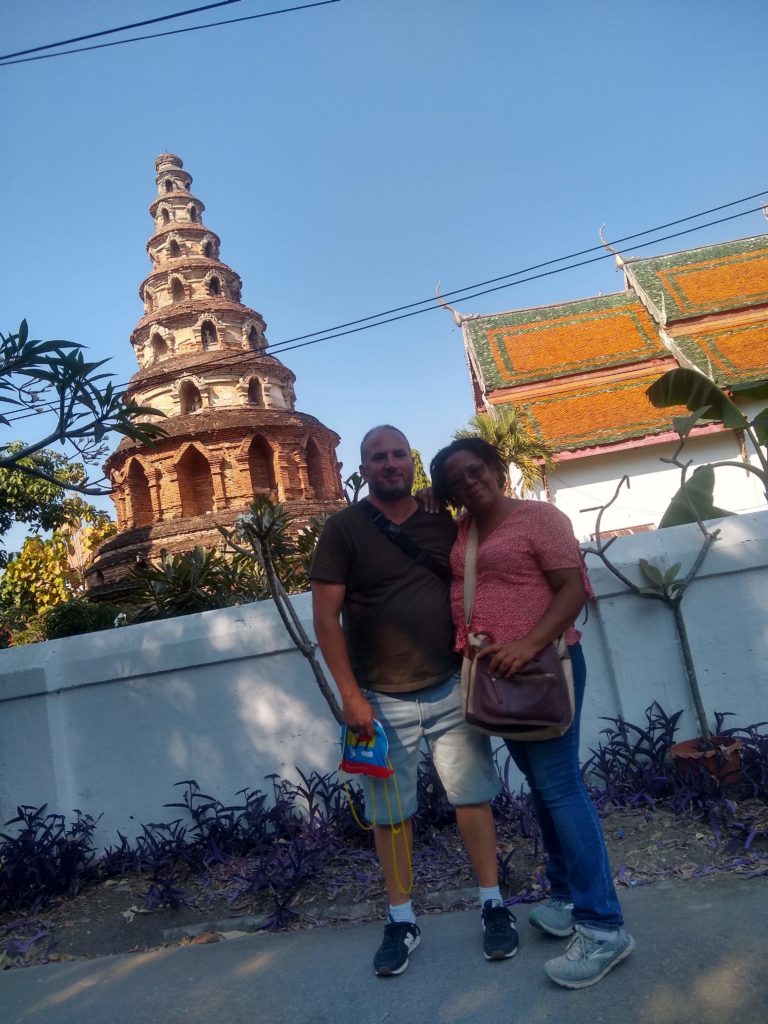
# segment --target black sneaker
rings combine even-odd
[[[484,956],[486,960],[499,960],[513,957],[517,953],[518,945],[518,937],[515,925],[516,917],[507,908],[501,905],[495,905],[489,900],[485,904],[482,910],[482,921],[484,933]]]
[[[383,940],[374,958],[374,971],[379,976],[391,976],[398,975],[404,972],[408,966],[410,953],[420,944],[420,929],[415,923],[401,922],[396,922],[389,918],[385,926]]]

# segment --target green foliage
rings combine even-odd
[[[134,585],[130,602],[139,608],[133,620],[139,622],[191,614],[234,605],[266,597],[263,575],[255,560],[238,556],[230,559],[218,550],[196,547],[192,551],[167,555],[157,564],[138,566],[132,572]]]
[[[343,483],[344,491],[344,497],[348,504],[355,504],[359,499],[360,492],[366,485],[361,475],[357,472],[353,472],[349,477],[345,479]]]
[[[0,445],[0,468],[61,485],[58,475],[39,465],[30,464],[28,459],[55,442],[70,448],[87,464],[99,464],[106,451],[104,440],[108,432],[114,431],[141,443],[149,444],[166,433],[161,426],[146,419],[163,415],[160,411],[138,405],[127,398],[124,390],[115,389],[107,373],[100,372],[105,361],[90,362],[85,359],[83,346],[67,340],[43,341],[29,339],[27,324],[24,320],[16,334],[0,335],[0,425],[10,426],[10,412],[35,408],[47,417],[42,421],[52,426],[40,440],[21,446],[8,444]],[[86,476],[81,480],[68,483],[67,488],[85,494],[108,494],[110,487],[92,483]]]
[[[0,538],[17,522],[26,524],[34,531],[49,531],[61,526],[71,518],[74,510],[72,501],[67,496],[66,490],[79,483],[86,477],[83,464],[70,462],[63,456],[51,450],[42,450],[22,460],[23,467],[41,471],[48,477],[54,477],[57,482],[8,469],[0,469]],[[6,452],[11,456],[24,447],[23,442],[12,442],[6,448]],[[0,551],[0,565],[5,563],[5,553]]]
[[[683,405],[690,410],[690,415],[673,417],[673,427],[684,444],[693,428],[701,421],[721,421],[725,427],[742,431],[754,446],[760,466],[734,461],[719,461],[697,469],[689,479],[684,479],[659,525],[667,526],[710,519],[732,514],[713,505],[715,470],[719,467],[731,466],[756,475],[761,481],[768,501],[768,458],[764,449],[768,441],[768,408],[762,410],[750,420],[725,391],[700,371],[687,368],[676,368],[666,373],[647,389],[646,394],[653,405],[659,409]],[[732,395],[746,399],[762,400],[768,398],[768,381],[756,383],[732,385],[729,390]]]
[[[58,604],[65,602],[75,591],[77,582],[76,575],[68,563],[66,539],[58,532],[47,540],[37,535],[26,538],[20,552],[10,559],[0,580],[0,604],[17,627]]]
[[[85,588],[84,574],[99,545],[116,531],[116,527],[107,514],[76,496],[63,499],[59,510],[66,520],[48,539],[35,535],[26,538],[20,552],[9,559],[0,581],[0,616],[13,632],[13,644],[19,643],[32,619],[84,592]]]
[[[121,609],[115,605],[90,603],[84,600],[74,599],[63,603],[49,610],[41,616],[40,630],[44,639],[49,640],[113,628]]]
[[[673,599],[682,593],[685,588],[685,583],[677,578],[682,566],[682,562],[677,562],[664,572],[645,559],[641,558],[638,563],[639,567],[649,586],[642,588],[640,592],[644,594],[653,594],[662,596],[666,599]]]
[[[478,437],[497,447],[506,462],[517,466],[522,475],[523,488],[529,492],[542,482],[542,475],[554,468],[552,449],[543,438],[532,426],[525,408],[511,405],[505,405],[494,409],[493,413],[480,411],[471,420],[467,428],[458,431],[453,435],[457,439]]]
[[[431,482],[425,470],[420,452],[416,449],[412,449],[411,454],[414,465],[414,478],[412,490],[415,493],[424,488],[431,487]]]
[[[733,514],[714,505],[713,495],[715,480],[715,471],[713,466],[705,465],[697,468],[692,475],[676,492],[658,525],[659,529],[683,524],[696,522],[696,515],[703,521],[727,516]]]
[[[283,586],[288,593],[301,593],[309,589],[309,567],[315,546],[326,517],[312,517],[306,525],[298,526],[296,517],[289,514],[281,503],[273,503],[267,496],[259,496],[252,502],[248,514],[239,518],[232,530],[219,529],[230,547],[243,555],[250,555],[262,563],[265,555],[270,559]]]

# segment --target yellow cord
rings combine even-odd
[[[399,889],[405,895],[410,895],[413,887],[413,875],[411,851],[408,844],[407,832],[404,827],[404,817],[400,793],[395,772],[391,777],[393,782],[400,825],[395,825],[390,798],[388,784],[388,779],[382,779],[388,812],[395,878]],[[345,780],[344,788],[352,815],[357,825],[364,831],[373,831],[376,825],[375,786],[370,786],[371,800],[371,825],[367,825],[361,821],[356,811],[351,793]],[[404,887],[399,872],[395,836],[402,832],[407,857],[408,871],[408,886]],[[387,758],[387,766],[392,768],[391,762]]]

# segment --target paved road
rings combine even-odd
[[[627,923],[637,942],[635,953],[594,988],[573,992],[555,987],[542,975],[541,964],[561,949],[561,944],[527,927],[527,907],[518,912],[522,948],[514,960],[487,964],[481,956],[478,912],[466,911],[421,918],[422,940],[407,972],[399,978],[377,979],[369,965],[382,928],[376,923],[281,934],[257,934],[222,942],[4,972],[0,977],[0,1020],[5,1024],[145,1024],[397,1024],[408,1020],[433,1024],[666,1024],[766,1024],[768,1020],[768,880],[721,875],[685,882],[663,882],[622,893]]]

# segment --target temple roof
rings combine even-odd
[[[626,271],[630,282],[645,299],[662,321],[670,322],[768,303],[768,235],[762,235],[645,259],[626,261]]]
[[[634,293],[621,292],[562,304],[515,311],[466,319],[464,326],[471,343],[482,378],[481,384],[486,392],[617,366],[637,363],[669,355],[648,312]]]
[[[672,416],[686,413],[685,408],[655,409],[648,400],[644,392],[660,374],[641,369],[637,374],[612,381],[586,380],[524,400],[524,407],[534,425],[556,452],[614,444],[631,439],[669,432]]]
[[[472,373],[477,379],[477,405],[513,403],[527,408],[536,427],[556,451],[571,451],[618,444],[670,431],[672,417],[683,409],[654,409],[644,394],[648,386],[666,370],[688,361],[723,385],[766,380],[768,371],[768,234],[625,263],[627,291],[548,306],[465,318],[462,325]]]
[[[707,331],[700,331],[693,335],[676,335],[674,341],[684,356],[705,373],[713,375],[716,382],[722,386],[732,384],[763,381],[768,375],[768,319],[764,321],[725,326]]]

